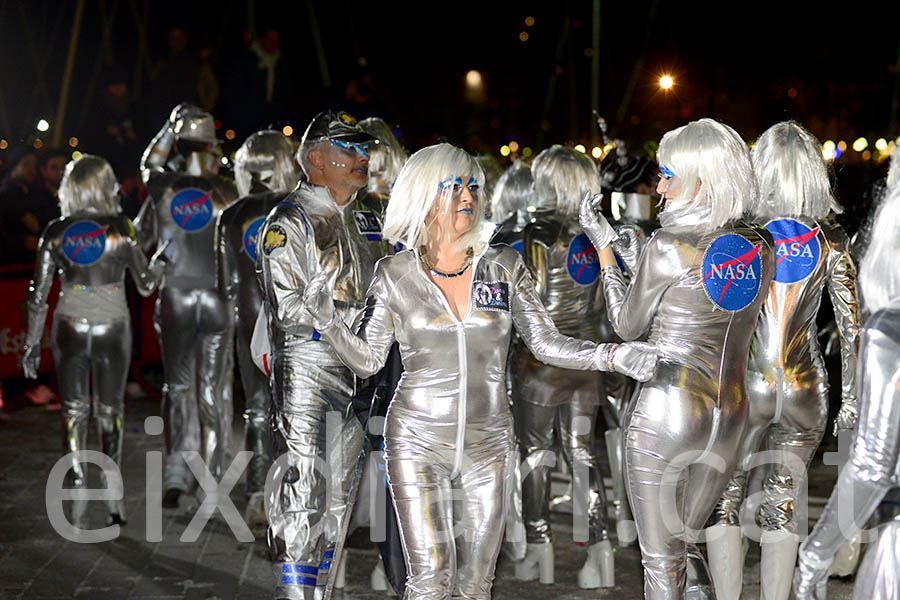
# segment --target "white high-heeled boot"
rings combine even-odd
[[[578,586],[582,589],[595,589],[603,587],[614,587],[615,583],[614,570],[614,551],[610,541],[607,539],[590,546],[586,560],[578,575]]]
[[[554,584],[554,556],[552,542],[546,542],[544,543],[528,543],[525,558],[515,564],[515,577],[520,580],[525,581],[531,581],[537,578],[541,584]]]
[[[375,591],[387,592],[387,595],[391,597],[396,597],[397,595],[387,578],[381,556],[379,556],[378,560],[370,575],[370,588]]]
[[[344,589],[346,582],[346,549],[342,554],[341,559],[337,567],[337,571],[335,575],[334,589]]]
[[[799,540],[797,536],[785,531],[765,531],[761,533],[760,590],[760,600],[788,600],[791,590],[793,576],[798,552]]]
[[[741,596],[744,555],[740,526],[722,524],[718,524],[706,529],[708,564],[715,587],[717,600],[739,600]]]

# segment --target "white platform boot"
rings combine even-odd
[[[708,565],[715,587],[717,600],[739,600],[741,595],[744,558],[744,550],[742,540],[741,528],[734,525],[718,524],[706,529]]]
[[[785,531],[764,531],[761,536],[760,587],[760,600],[788,600],[791,590],[794,571],[798,552],[799,540],[797,536]]]
[[[614,587],[615,583],[614,570],[614,552],[611,542],[607,539],[592,545],[588,549],[588,554],[585,562],[578,574],[578,586],[582,589],[595,589],[603,587]]]
[[[552,543],[547,542],[545,543],[528,543],[525,558],[515,564],[515,577],[520,580],[525,581],[531,581],[537,578],[541,584],[554,584],[554,556]]]
[[[396,597],[397,595],[387,578],[384,568],[383,561],[380,554],[378,560],[370,575],[370,588],[375,591],[386,592],[389,597]]]

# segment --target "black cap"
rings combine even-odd
[[[306,130],[303,137],[302,144],[322,139],[331,139],[355,143],[367,143],[376,140],[373,136],[365,132],[353,116],[343,111],[328,110],[320,113],[313,118]]]

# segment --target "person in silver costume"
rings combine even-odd
[[[534,194],[534,180],[530,166],[522,160],[515,159],[513,163],[499,179],[491,197],[491,219],[497,226],[491,243],[506,243],[521,253],[523,248],[523,233],[526,226],[532,219],[532,215],[536,210]]]
[[[843,544],[858,534],[874,514],[879,504],[888,492],[896,491],[900,475],[900,385],[900,271],[896,258],[900,247],[900,184],[889,188],[874,220],[867,251],[861,262],[859,279],[860,291],[872,313],[861,333],[858,365],[859,415],[849,456],[822,514],[809,536],[800,546],[793,586],[797,600],[826,600],[828,575],[836,553]],[[871,543],[856,576],[853,598],[869,600],[886,600],[900,597],[900,518],[894,517],[879,526],[877,541]]]
[[[336,577],[329,577],[332,564],[340,565],[339,547],[343,542],[349,488],[357,472],[364,434],[350,404],[357,383],[352,372],[344,366],[329,344],[323,343],[311,319],[301,310],[303,291],[315,273],[326,272],[334,279],[334,297],[341,318],[350,323],[364,306],[365,287],[372,276],[376,260],[386,253],[381,234],[380,215],[358,198],[358,192],[367,185],[368,149],[374,139],[346,112],[325,111],[314,117],[305,131],[297,156],[307,178],[268,214],[261,233],[262,251],[257,253],[257,276],[263,290],[271,353],[272,421],[273,457],[280,456],[273,471],[275,484],[267,489],[268,543],[275,565],[275,598],[312,599],[318,584],[333,587]]]
[[[799,541],[794,511],[807,468],[824,433],[828,416],[828,392],[827,375],[819,348],[816,321],[824,287],[828,289],[841,341],[842,369],[842,405],[836,420],[835,431],[852,428],[856,419],[856,349],[859,326],[856,297],[856,269],[850,254],[849,238],[833,217],[842,211],[832,194],[820,142],[794,121],[775,124],[760,136],[751,154],[759,189],[757,200],[748,209],[749,217],[769,230],[775,240],[776,274],[766,296],[751,346],[746,383],[749,405],[748,427],[739,452],[739,465],[710,519],[707,535],[711,570],[720,600],[739,599],[741,590],[743,567],[740,515],[751,458],[765,439],[765,448],[776,455],[766,467],[761,501],[756,517],[761,530],[761,597],[767,600],[787,600]]]
[[[268,451],[269,407],[271,402],[267,378],[253,363],[250,353],[250,341],[262,303],[262,293],[256,278],[256,263],[260,229],[272,208],[293,190],[299,179],[299,168],[294,159],[292,144],[280,131],[264,130],[252,134],[237,151],[234,159],[235,177],[240,199],[220,212],[216,226],[217,273],[219,292],[227,304],[236,306],[236,330],[238,366],[245,398],[245,448],[253,453],[247,472],[246,487],[248,502],[245,514],[248,524],[256,537],[264,537],[267,527],[263,498],[266,476],[271,462]]]
[[[389,126],[383,119],[376,117],[370,117],[360,121],[361,128],[376,140],[369,148],[368,181],[365,190],[365,196],[371,203],[376,204],[379,214],[383,213],[388,201],[391,188],[409,155]]]
[[[142,160],[141,169],[149,195],[134,220],[145,250],[168,243],[165,253],[168,261],[153,318],[162,353],[164,373],[163,402],[167,447],[163,507],[176,508],[181,493],[193,490],[194,482],[181,454],[187,451],[198,451],[217,481],[230,463],[232,342],[233,334],[233,306],[218,294],[216,277],[215,220],[220,212],[238,196],[234,184],[209,170],[210,165],[217,169],[218,161],[211,153],[216,141],[212,116],[191,106],[175,112],[177,117],[164,139],[172,141],[165,153],[157,146],[149,147]],[[170,152],[175,152],[183,158],[183,171],[171,172],[165,166]]]
[[[613,553],[607,530],[606,500],[595,443],[595,430],[600,404],[604,395],[604,383],[599,373],[558,368],[539,362],[522,342],[514,344],[511,361],[512,400],[517,436],[523,459],[522,502],[528,554],[516,566],[516,577],[523,580],[540,579],[541,583],[553,583],[553,552],[550,521],[550,470],[555,461],[554,438],[558,441],[573,477],[573,496],[575,503],[588,516],[587,531],[580,531],[577,540],[589,543],[587,560],[578,574],[578,587],[589,589],[614,586]],[[549,315],[561,333],[596,342],[600,340],[596,324],[606,317],[596,251],[578,223],[579,202],[585,193],[595,194],[600,191],[600,179],[593,160],[570,147],[555,145],[537,155],[532,165],[537,204],[551,209],[534,214],[535,221],[526,226],[524,233],[524,261],[534,279],[535,288]]]
[[[644,380],[652,374],[656,353],[643,345],[599,345],[560,334],[543,306],[520,254],[505,245],[489,246],[478,190],[484,178],[481,168],[469,154],[446,143],[422,149],[409,158],[395,184],[385,218],[385,235],[391,242],[403,242],[408,249],[379,261],[354,335],[334,307],[328,273],[323,270],[306,288],[304,303],[322,336],[357,376],[365,377],[380,370],[394,341],[398,341],[405,370],[388,410],[384,432],[387,474],[396,507],[407,566],[406,600],[463,598],[490,599],[495,564],[503,534],[504,488],[513,433],[505,382],[507,352],[513,327],[537,356],[554,366],[584,370],[618,370]]]
[[[131,323],[124,288],[125,269],[129,270],[138,292],[145,296],[155,291],[163,265],[156,256],[149,264],[140,246],[131,220],[120,214],[117,180],[110,165],[101,157],[84,155],[67,165],[59,192],[61,217],[48,224],[40,240],[33,279],[29,288],[27,305],[28,321],[23,367],[26,377],[36,377],[40,356],[40,343],[48,311],[47,300],[55,274],[59,273],[61,281],[60,297],[53,316],[51,343],[63,407],[65,452],[86,451],[92,399],[97,399],[96,415],[102,450],[121,467],[124,412],[123,403],[132,346]],[[123,489],[118,489],[118,499],[107,500],[108,524],[125,524]],[[84,488],[87,474],[78,456],[70,458],[73,488]],[[86,501],[74,501],[72,509],[73,526],[86,530]]]
[[[730,127],[710,119],[700,119],[663,135],[658,155],[662,175],[657,189],[667,202],[659,216],[662,227],[653,233],[641,255],[633,278],[627,286],[610,247],[617,234],[594,207],[595,200],[587,196],[582,203],[581,223],[599,251],[608,314],[617,334],[627,341],[641,337],[649,328],[649,342],[660,350],[660,361],[655,377],[638,390],[628,409],[623,426],[626,480],[642,553],[645,598],[715,597],[706,566],[695,542],[733,472],[748,413],[745,379],[750,341],[765,294],[775,273],[773,237],[763,228],[737,222],[757,194],[747,146]]]
[[[651,159],[630,154],[623,140],[615,140],[616,149],[604,158],[599,168],[603,192],[609,196],[610,215],[613,219],[612,225],[618,236],[613,246],[628,279],[636,267],[638,258],[650,235],[660,225],[652,218],[653,212],[652,186],[651,179],[657,172],[657,166]],[[625,486],[622,447],[622,427],[629,402],[635,390],[635,381],[617,374],[610,374],[605,377],[606,402],[600,406],[608,426],[604,434],[613,487],[617,545],[628,546],[638,539]],[[608,341],[620,341],[605,317],[601,322],[601,339]]]

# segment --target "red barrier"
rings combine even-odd
[[[21,358],[23,353],[27,321],[26,303],[28,286],[33,273],[33,265],[0,266],[0,378],[22,377]],[[156,295],[146,298],[141,298],[132,285],[128,283],[128,296],[132,314],[134,341],[133,361],[143,364],[159,361],[160,355],[153,327],[153,312]],[[42,349],[41,353],[40,372],[53,371],[53,358],[50,349],[50,327],[52,323],[52,316],[58,299],[59,283],[58,277],[54,282],[48,301],[50,307],[41,343]]]

